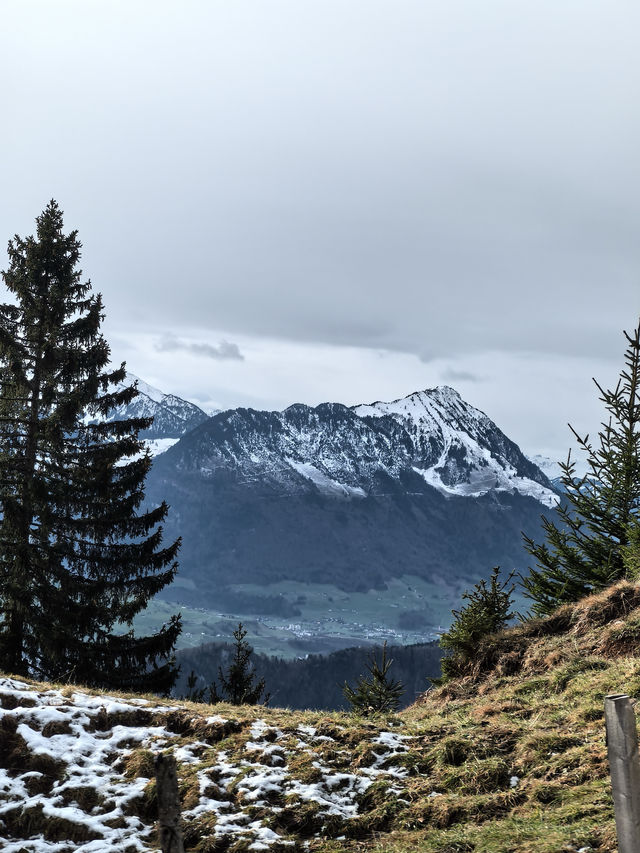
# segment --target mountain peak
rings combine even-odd
[[[447,385],[441,385],[436,387],[414,392],[409,397],[417,396],[422,398],[426,397],[434,399],[451,400],[462,400],[462,398],[458,391],[452,387]]]
[[[152,386],[132,373],[127,371],[124,381],[118,384],[117,388],[129,388],[135,381],[139,395],[128,404],[115,407],[109,415],[109,420],[122,420],[130,418],[142,418],[153,417],[153,422],[150,428],[141,432],[140,437],[148,440],[150,449],[153,455],[163,452],[183,435],[210,417],[194,404],[172,394],[167,394]]]
[[[394,407],[409,403],[424,403],[430,401],[436,401],[444,404],[452,402],[454,403],[460,401],[464,402],[459,392],[450,386],[444,385],[432,388],[428,388],[414,391],[407,395],[390,401],[384,401],[378,400],[369,404],[360,404],[352,407],[355,411],[364,407]]]
[[[121,385],[123,387],[130,387],[134,382],[137,383],[137,389],[139,393],[144,395],[154,402],[159,404],[163,404],[164,399],[167,395],[158,389],[150,385],[132,373],[127,372],[125,379]]]
[[[414,392],[408,395],[389,402],[378,401],[374,403],[354,406],[353,411],[360,417],[370,416],[377,417],[388,415],[405,418],[411,421],[429,423],[428,430],[440,428],[445,423],[462,425],[465,420],[471,424],[483,419],[489,420],[486,415],[466,402],[454,388],[445,385]]]
[[[365,419],[391,418],[400,424],[413,449],[411,466],[414,472],[421,475],[428,484],[447,494],[466,496],[477,496],[492,490],[516,490],[532,496],[549,506],[555,505],[556,498],[544,473],[526,458],[515,443],[508,438],[488,416],[465,401],[455,389],[447,385],[416,392],[388,403],[381,402],[353,407],[354,414]]]

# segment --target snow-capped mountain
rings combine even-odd
[[[170,500],[171,509],[166,526],[167,537],[182,535],[179,580],[181,599],[200,606],[215,606],[226,586],[248,584],[254,599],[276,581],[329,584],[351,591],[382,588],[392,577],[417,576],[437,584],[475,581],[494,565],[527,567],[520,531],[539,536],[541,515],[551,513],[558,499],[544,473],[485,414],[466,403],[454,389],[443,387],[417,392],[400,400],[350,407],[332,402],[313,407],[296,403],[283,411],[227,410],[207,419],[155,460],[146,485],[150,501]]]
[[[380,402],[355,407],[354,412],[362,418],[393,418],[406,434],[407,442],[416,464],[412,465],[414,471],[424,477],[426,482],[444,493],[476,497],[491,490],[513,491],[532,496],[549,507],[558,502],[547,478],[496,425],[487,415],[464,401],[457,391],[447,385],[413,394],[389,403]]]
[[[116,407],[110,415],[109,420],[121,420],[129,418],[154,417],[153,423],[149,429],[141,432],[141,437],[147,440],[147,444],[154,455],[163,452],[178,441],[180,437],[208,419],[208,415],[194,404],[172,394],[166,394],[151,386],[131,373],[128,373],[122,385],[128,387],[136,381],[139,394],[129,405]]]
[[[358,498],[387,492],[391,483],[405,489],[421,490],[421,483],[448,495],[477,497],[491,491],[515,491],[534,498],[549,507],[558,501],[547,478],[485,414],[465,402],[455,390],[446,386],[419,392],[392,402],[348,407],[330,402],[313,408],[299,403],[281,412],[260,412],[249,409],[228,410],[213,417],[174,452],[173,458],[184,471],[196,468],[205,476],[213,476],[222,469],[239,473],[244,477],[290,492],[306,487],[337,496]]]
[[[546,456],[540,454],[536,454],[528,457],[547,477],[555,488],[561,488],[561,481],[562,471],[560,467],[560,462]],[[575,464],[575,476],[581,478],[586,475],[589,471],[587,463],[584,457],[578,454],[572,453],[572,460]],[[566,461],[566,455],[562,462]]]

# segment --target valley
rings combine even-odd
[[[440,627],[447,627],[451,619],[450,601],[463,591],[442,581],[430,581],[413,576],[390,579],[386,589],[361,592],[346,592],[331,584],[305,584],[293,581],[282,581],[265,588],[248,584],[232,585],[229,589],[242,600],[254,602],[264,593],[277,598],[290,608],[290,616],[256,614],[255,607],[236,607],[231,613],[227,608],[208,609],[157,599],[136,618],[134,625],[137,632],[144,633],[155,630],[175,612],[181,611],[183,620],[183,631],[178,641],[178,648],[187,648],[211,642],[229,642],[239,620],[248,628],[250,641],[257,652],[284,658],[294,658],[310,653],[325,653],[353,646],[379,645],[386,640],[391,645],[406,645],[428,642],[437,638]]]
[[[557,496],[543,469],[545,459],[529,460],[487,415],[466,403],[453,388],[443,387],[421,391],[395,401],[350,407],[331,402],[312,408],[297,403],[278,413],[236,408],[209,416],[192,404],[150,386],[130,374],[127,381],[138,381],[139,396],[116,417],[154,417],[145,437],[154,460],[147,482],[147,504],[170,503],[164,541],[182,537],[178,575],[134,621],[138,634],[152,633],[175,612],[182,612],[183,628],[177,648],[229,642],[238,622],[244,623],[256,652],[286,660],[358,646],[381,644],[404,646],[431,641],[447,628],[464,592],[498,564],[506,571],[527,569],[521,534],[539,535],[541,514],[553,514]],[[517,597],[516,610],[526,612],[528,602]]]

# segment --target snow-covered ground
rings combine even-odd
[[[292,831],[302,809],[321,835],[330,824],[331,834],[340,835],[344,823],[359,816],[361,797],[375,781],[389,779],[389,792],[398,795],[407,770],[394,762],[407,751],[408,736],[369,724],[356,739],[357,754],[340,742],[344,728],[307,725],[292,713],[277,725],[266,719],[200,715],[180,705],[88,693],[76,688],[51,688],[0,677],[0,836],[2,853],[142,853],[156,849],[154,833],[153,756],[170,749],[176,758],[181,786],[185,835],[191,839],[227,837],[230,843],[242,840],[248,850],[283,850],[298,844]]]

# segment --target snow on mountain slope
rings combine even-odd
[[[479,496],[490,490],[514,490],[533,497],[548,506],[553,506],[558,502],[545,475],[523,455],[519,448],[482,412],[464,401],[457,391],[447,385],[416,393],[388,403],[380,402],[355,407],[354,411],[361,417],[392,417],[402,425],[417,455],[424,455],[428,463],[426,467],[412,466],[430,485],[446,493],[467,496]]]
[[[152,456],[156,456],[163,453],[179,441],[179,438],[159,438],[155,439],[146,439],[145,444]]]
[[[128,372],[124,382],[118,387],[127,387],[135,381],[136,382],[139,393],[147,397],[153,402],[160,404],[164,404],[165,399],[170,396],[150,385],[132,373]]]
[[[139,394],[129,405],[115,408],[110,416],[110,420],[153,417],[154,421],[150,428],[141,432],[141,437],[146,438],[153,456],[163,452],[183,435],[207,419],[208,415],[194,404],[172,394],[166,394],[141,380],[133,374],[128,373],[121,387],[128,387],[136,381]]]
[[[517,491],[552,507],[558,501],[547,478],[485,414],[466,403],[454,389],[441,387],[419,392],[392,402],[349,407],[329,402],[313,408],[298,403],[281,412],[261,412],[249,409],[223,411],[173,447],[170,458],[183,470],[198,471],[206,477],[219,476],[222,470],[235,471],[243,483],[251,482],[286,492],[314,489],[337,497],[354,498],[394,491],[422,491],[429,485],[446,494],[477,497],[491,491]]]
[[[309,463],[303,463],[290,459],[286,461],[300,474],[308,479],[316,485],[320,491],[331,493],[332,492],[342,496],[349,496],[366,497],[366,492],[361,488],[346,485],[333,480],[313,465]]]

